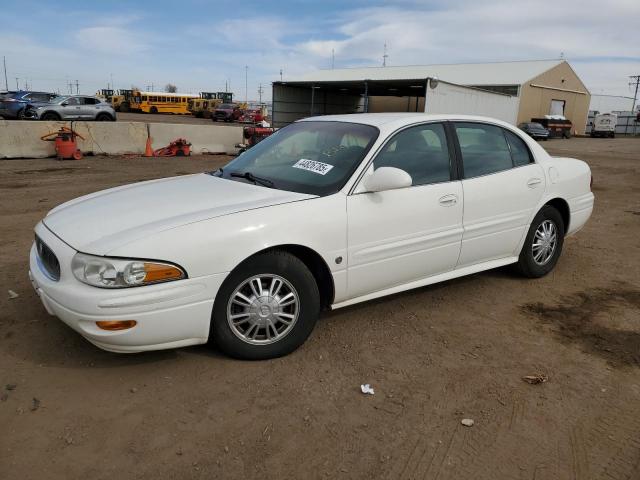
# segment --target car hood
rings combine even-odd
[[[110,189],[74,199],[51,210],[43,221],[46,227],[74,249],[87,253],[105,255],[114,248],[161,231],[204,220],[248,210],[279,204],[315,198],[311,195],[272,189],[256,185],[223,179],[206,174],[197,174],[143,182]]]

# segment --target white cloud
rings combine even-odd
[[[559,58],[562,52],[573,63],[589,87],[591,83],[602,89],[604,84],[614,93],[623,94],[626,90],[626,76],[640,70],[639,50],[633,36],[640,13],[640,1],[608,1],[605,9],[599,0],[555,2],[550,9],[539,3],[508,0],[498,0],[492,2],[460,1],[444,3],[441,9],[431,10],[403,5],[355,10],[346,15],[337,32],[341,39],[318,40],[312,39],[300,43],[296,48],[323,63],[335,51],[337,64],[342,66],[369,65],[381,65],[384,42],[388,45],[388,65],[399,65]],[[601,57],[617,57],[628,61],[606,60]]]
[[[417,0],[378,7],[354,8],[344,7],[337,11],[327,10],[321,17],[307,16],[293,4],[287,16],[263,15],[240,18],[193,16],[179,29],[162,31],[129,11],[117,16],[98,18],[96,24],[85,24],[78,31],[70,28],[54,34],[58,49],[45,40],[38,42],[21,31],[13,35],[7,27],[0,35],[0,45],[4,45],[11,70],[42,79],[37,88],[64,88],[65,77],[79,78],[87,92],[105,87],[112,72],[118,88],[140,85],[174,83],[182,90],[221,90],[229,79],[238,98],[244,98],[245,73],[244,66],[248,65],[249,98],[255,97],[259,82],[267,90],[265,97],[270,97],[269,83],[279,78],[279,69],[284,69],[284,79],[319,68],[330,68],[333,49],[336,67],[381,65],[384,42],[388,45],[388,65],[474,62],[558,58],[562,52],[592,91],[629,96],[628,75],[640,73],[640,54],[634,36],[640,16],[640,2],[636,0],[609,0],[605,5],[599,0],[564,0],[553,4],[516,0],[457,0],[425,3]],[[57,82],[47,87],[46,80],[54,78]]]
[[[75,36],[78,41],[81,48],[93,51],[97,53],[123,55],[125,56],[137,53],[149,49],[149,45],[137,34],[132,32],[127,28],[119,26],[109,25],[104,26],[94,26],[80,29],[76,32]]]

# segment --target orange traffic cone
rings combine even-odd
[[[145,151],[144,156],[147,157],[152,157],[154,156],[154,152],[152,148],[152,139],[149,137],[148,136],[146,143]]]
[[[154,152],[152,148],[152,139],[150,136],[150,128],[149,124],[146,125],[147,129],[147,138],[144,157],[152,157],[154,156]]]

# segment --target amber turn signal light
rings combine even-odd
[[[144,263],[144,270],[145,272],[144,283],[150,283],[163,281],[180,279],[184,277],[183,271],[174,266],[162,264]]]
[[[101,329],[109,331],[116,331],[129,329],[134,327],[138,323],[134,320],[122,320],[118,321],[112,320],[107,321],[96,321],[96,325]]]

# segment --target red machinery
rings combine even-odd
[[[62,127],[56,132],[50,133],[41,137],[41,140],[48,141],[53,141],[58,160],[69,159],[79,160],[83,158],[82,152],[77,148],[76,136],[83,140],[85,139],[71,128],[66,127]]]
[[[240,148],[240,154],[261,141],[275,132],[276,129],[272,127],[256,127],[253,126],[249,127],[243,127],[243,137],[248,141],[244,144],[238,144],[237,147]]]
[[[170,143],[168,146],[158,149],[154,151],[153,156],[157,157],[172,156],[189,156],[191,153],[190,149],[191,145],[186,139],[182,138],[178,138]]]

